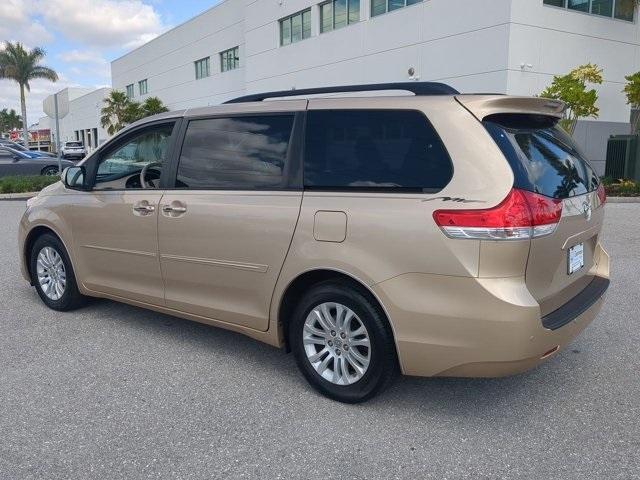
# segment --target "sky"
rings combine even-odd
[[[68,86],[78,86],[96,88],[110,85],[110,61],[145,43],[165,31],[183,22],[214,5],[218,0],[0,0],[0,41],[21,41],[28,49],[37,46],[45,49],[47,55],[42,63],[58,72],[59,81],[55,83],[39,80],[31,81],[31,92],[27,93],[27,119],[30,126],[43,116],[42,102],[45,97]],[[20,114],[19,91],[17,83],[7,80],[0,80],[0,109],[13,108]]]

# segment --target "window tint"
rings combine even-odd
[[[507,158],[514,173],[514,186],[520,188],[555,198],[566,198],[584,194],[597,189],[599,182],[597,175],[578,150],[570,136],[557,126],[551,125],[538,117],[518,116],[513,122],[509,115],[496,117],[484,124]]]
[[[210,188],[231,189],[278,189],[286,187],[286,166],[287,152],[295,115],[267,115],[263,116],[244,116],[190,121],[183,144],[177,175],[176,187],[200,189]]]
[[[139,173],[146,165],[153,164],[156,180],[159,179],[166,158],[167,150],[174,124],[164,124],[147,129],[106,154],[100,161],[97,171],[95,188],[100,189],[103,183],[110,182]],[[140,184],[135,184],[135,188],[140,188]]]
[[[350,110],[346,111],[312,111],[308,113],[304,178],[305,186],[321,188],[378,189],[383,188],[440,191],[452,178],[452,167],[450,159],[439,137],[424,115],[415,111]]]

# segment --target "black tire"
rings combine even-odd
[[[399,370],[393,334],[382,309],[364,289],[355,288],[347,282],[335,281],[326,281],[316,285],[303,296],[294,310],[289,326],[289,343],[299,368],[309,383],[322,394],[334,400],[346,403],[359,403],[370,399],[388,387],[397,375]],[[318,373],[309,360],[303,344],[303,333],[305,321],[311,310],[326,302],[342,304],[352,310],[368,331],[370,343],[370,363],[364,374],[359,380],[349,385],[338,385],[326,379]]]
[[[58,169],[57,167],[49,166],[47,167],[46,167],[42,170],[41,175],[47,176],[51,176],[58,175]]]
[[[72,265],[67,252],[64,246],[58,237],[49,233],[45,233],[36,239],[32,247],[30,254],[30,271],[32,282],[35,287],[38,294],[42,300],[49,308],[59,311],[69,311],[82,307],[86,302],[87,298],[80,293],[77,284]],[[54,300],[48,297],[42,288],[38,279],[37,266],[38,255],[45,247],[49,247],[55,250],[61,256],[66,276],[66,285],[62,296],[58,299]]]

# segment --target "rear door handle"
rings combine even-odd
[[[186,207],[176,206],[167,205],[162,208],[163,212],[168,213],[184,213],[188,210],[187,209]]]

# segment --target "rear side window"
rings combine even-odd
[[[367,110],[308,111],[306,131],[304,174],[304,187],[322,189],[377,190],[381,189],[434,192],[443,189],[451,180],[453,171],[450,159],[439,137],[425,116],[416,111]]]
[[[596,190],[599,184],[598,176],[576,146],[572,138],[548,118],[534,117],[501,115],[484,122],[485,126],[506,157],[514,173],[514,187],[551,197],[561,199],[584,194]]]
[[[294,118],[294,114],[281,115],[247,116],[194,120],[189,123],[183,144],[178,167],[176,182],[176,188],[209,189],[283,189],[287,183],[286,166],[288,149]]]

